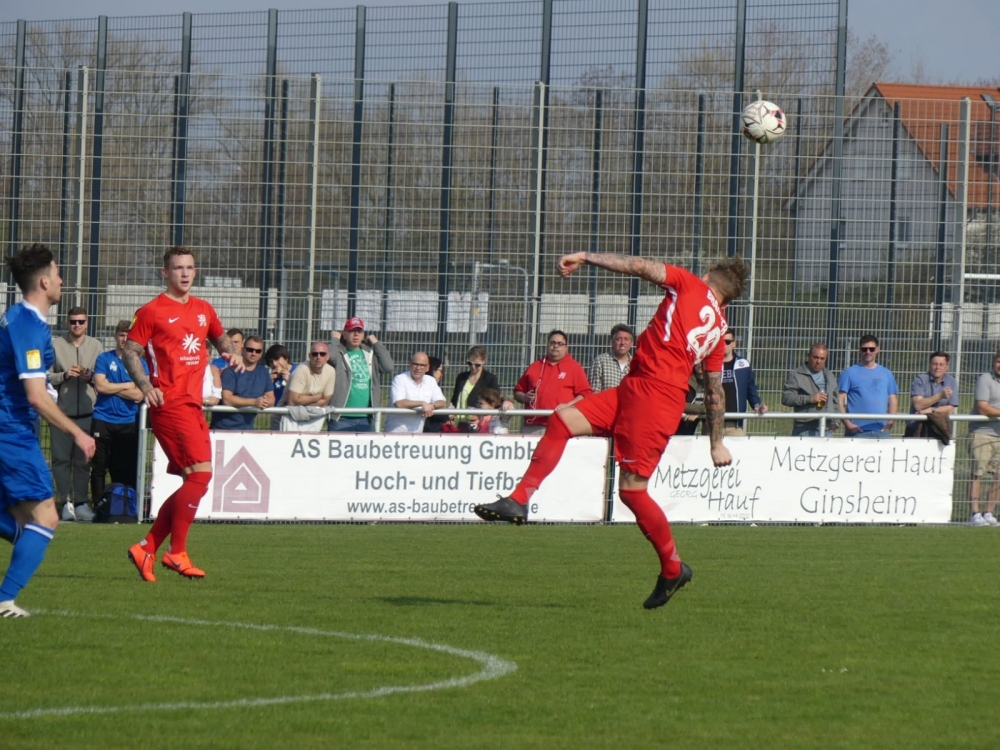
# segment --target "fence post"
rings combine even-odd
[[[309,138],[311,145],[311,156],[309,164],[309,185],[308,192],[309,210],[308,251],[309,258],[307,296],[306,346],[310,346],[313,338],[313,327],[315,303],[316,232],[317,226],[320,117],[321,77],[313,72],[310,83],[310,105]]]
[[[698,94],[697,134],[696,139],[695,174],[693,213],[692,242],[692,262],[691,271],[696,275],[700,275],[699,270],[702,235],[703,212],[704,152],[705,117],[705,94]]]
[[[265,336],[271,281],[271,250],[273,243],[272,199],[274,178],[275,122],[277,77],[276,72],[278,10],[270,8],[268,16],[267,48],[265,82],[265,103],[261,195],[260,234],[260,253],[261,267],[258,314],[260,333]]]
[[[595,254],[599,251],[600,207],[600,178],[602,147],[603,92],[596,89],[594,99],[593,150],[592,161],[591,202],[590,251]],[[593,345],[596,335],[597,269],[596,266],[589,266],[589,291],[590,301],[588,312],[588,341]]]
[[[957,203],[957,215],[956,219],[959,236],[957,257],[953,263],[953,268],[958,278],[958,291],[957,300],[953,299],[953,306],[957,313],[956,343],[955,348],[956,356],[955,379],[961,378],[962,328],[963,310],[964,306],[968,209],[969,166],[971,133],[971,101],[967,96],[961,100],[958,146]]]
[[[358,287],[359,245],[361,158],[363,129],[366,27],[366,7],[358,4],[356,11],[353,117],[349,243],[348,262],[347,302],[347,318],[356,315],[356,302]]]
[[[743,104],[746,28],[746,8],[747,0],[736,0],[735,56],[732,108],[732,128],[730,148],[730,173],[728,219],[727,246],[728,256],[732,257],[736,254],[737,244],[737,234],[741,136],[740,120]]]
[[[644,162],[645,111],[646,101],[646,70],[648,27],[648,0],[639,0],[637,23],[637,43],[635,77],[636,100],[635,125],[633,147],[633,167],[630,252],[631,256],[640,256],[641,250]],[[636,330],[639,287],[639,279],[632,275],[629,279],[629,292],[627,322],[632,331]]]
[[[284,255],[286,195],[287,171],[289,84],[288,79],[283,79],[281,89],[279,115],[278,183],[274,265],[280,275],[279,286],[283,291],[279,293],[283,298],[287,289]],[[287,341],[285,333],[286,317],[275,312],[274,328],[277,332],[278,341]],[[273,322],[270,315],[267,323]]]
[[[844,120],[846,67],[847,5],[847,0],[840,0],[839,5],[834,118],[834,133],[832,153],[831,220],[830,229],[831,233],[829,267],[828,294],[828,344],[832,345],[838,327],[839,313],[839,254],[845,233],[841,215],[841,190],[844,134]]]
[[[392,247],[392,207],[393,168],[395,125],[395,83],[390,83],[388,91],[388,111],[387,115],[388,123],[385,192],[384,200],[385,204],[384,217],[382,286],[381,334],[384,338],[388,325],[388,306],[392,267],[391,253]]]
[[[61,175],[60,190],[60,223],[58,264],[61,269],[66,266],[68,231],[68,217],[70,194],[71,126],[72,104],[72,72],[66,71],[64,81],[64,100],[63,123]]]
[[[192,17],[191,12],[184,12],[182,18],[182,34],[181,71],[177,78],[177,87],[175,95],[174,154],[172,182],[172,222],[171,245],[184,245],[186,185],[186,162],[187,158],[191,55]]]
[[[88,291],[86,309],[91,317],[97,317],[97,290],[99,286],[100,254],[101,208],[103,153],[103,124],[106,62],[107,58],[107,30],[108,16],[100,15],[98,20],[97,68],[95,78],[94,96],[95,100],[94,117],[91,188],[91,214]]]
[[[442,346],[447,338],[447,308],[449,287],[450,219],[450,206],[454,129],[458,10],[458,3],[453,1],[448,3],[448,15],[443,134],[442,139],[442,164],[440,208],[438,283],[437,340]]]
[[[799,306],[798,302],[797,261],[795,250],[797,242],[799,202],[801,198],[799,193],[802,176],[801,165],[801,153],[803,105],[803,101],[800,97],[797,101],[797,114],[795,120],[795,190],[789,214],[791,226],[791,235],[793,239],[793,261],[792,265],[790,319],[789,329],[794,333],[798,331],[797,315]],[[792,370],[798,347],[792,345],[787,348],[786,368]]]
[[[948,150],[950,135],[950,126],[943,122],[940,127],[939,146],[939,156],[938,229],[934,292],[934,312],[932,338],[932,350],[940,350],[942,338],[941,333],[943,322],[945,256],[946,242],[946,227],[948,192]],[[960,325],[960,321],[955,322],[953,309],[953,325]]]
[[[541,266],[543,227],[542,210],[544,189],[544,143],[546,88],[546,84],[540,81],[535,84],[533,97],[532,150],[536,157],[535,172],[535,186],[532,199],[532,213],[534,217],[534,229],[532,279],[532,292],[528,343],[530,347],[528,361],[534,360],[534,351],[538,335],[541,287]]]
[[[26,20],[17,20],[15,83],[11,134],[12,152],[9,204],[8,255],[14,255],[20,240],[20,201],[23,146],[24,96],[26,42]],[[8,295],[7,306],[13,303],[13,276],[8,272]]]
[[[494,86],[491,122],[491,141],[489,187],[488,196],[487,259],[490,264],[494,264],[494,239],[495,217],[495,193],[498,145],[499,103],[499,87]]]
[[[532,317],[530,351],[533,359],[539,321],[540,297],[544,290],[544,280],[539,263],[544,253],[545,241],[546,198],[547,186],[547,162],[549,138],[549,118],[553,13],[553,0],[542,0],[542,20],[539,80],[541,84],[537,92],[542,98],[536,102],[536,111],[540,118],[535,124],[538,139],[537,148],[538,152],[536,190],[533,209],[535,213],[535,244],[534,251],[536,255]]]
[[[76,250],[75,299],[74,306],[83,306],[83,251],[85,228],[85,190],[86,168],[86,105],[89,94],[89,68],[81,65],[78,72],[77,99],[77,132],[78,152],[76,169],[77,173],[75,196],[77,212],[75,231]]]
[[[899,152],[901,121],[901,104],[897,101],[893,108],[893,117],[890,174],[889,219],[889,235],[887,251],[887,269],[884,330],[888,335],[895,330],[892,326],[894,297],[895,271],[897,235],[897,207],[899,172]]]

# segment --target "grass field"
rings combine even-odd
[[[18,601],[36,616],[0,624],[5,674],[0,682],[0,747],[7,748],[791,748],[996,748],[1000,592],[994,577],[1000,533],[986,528],[675,527],[681,552],[696,572],[693,582],[666,608],[648,613],[640,607],[655,580],[654,555],[635,527],[541,526],[197,526],[191,533],[192,558],[209,572],[207,580],[193,583],[159,567],[157,584],[142,584],[123,552],[139,535],[137,528],[62,524],[41,571]],[[516,671],[464,685],[462,678],[484,677],[484,666],[459,650],[482,652],[516,664]],[[385,687],[450,684],[425,691],[389,692]],[[39,710],[76,707],[85,711],[46,714]],[[346,637],[330,633],[385,636],[380,639]],[[410,639],[451,647],[437,651]]]

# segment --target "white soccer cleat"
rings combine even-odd
[[[982,514],[977,512],[972,517],[970,521],[971,525],[975,527],[981,527],[989,525]]]
[[[83,522],[90,522],[94,521],[95,515],[92,509],[86,504],[75,506],[75,511],[76,521]]]
[[[993,527],[1000,526],[1000,522],[994,516],[992,512],[987,512],[983,514],[983,519],[987,525]]]
[[[29,617],[30,615],[27,611],[17,606],[13,600],[9,600],[0,602],[0,618],[18,618]]]

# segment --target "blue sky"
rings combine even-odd
[[[921,68],[924,82],[935,83],[970,82],[980,78],[1000,78],[1000,56],[997,52],[997,34],[1000,29],[1000,0],[885,0],[851,0],[849,7],[849,29],[860,37],[876,34],[893,50],[895,79],[901,81],[912,80],[914,74]],[[352,7],[358,3],[320,2],[313,0],[178,0],[168,5],[159,0],[3,0],[0,4],[0,21],[59,19],[97,16],[160,15],[188,10],[198,13],[262,10],[272,7],[280,9],[304,9],[320,7]],[[433,0],[368,0],[364,5],[434,5]]]

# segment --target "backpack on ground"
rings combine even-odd
[[[136,495],[134,488],[120,483],[112,483],[107,485],[102,496],[95,504],[95,513],[94,522],[111,523],[138,523],[138,515]]]

